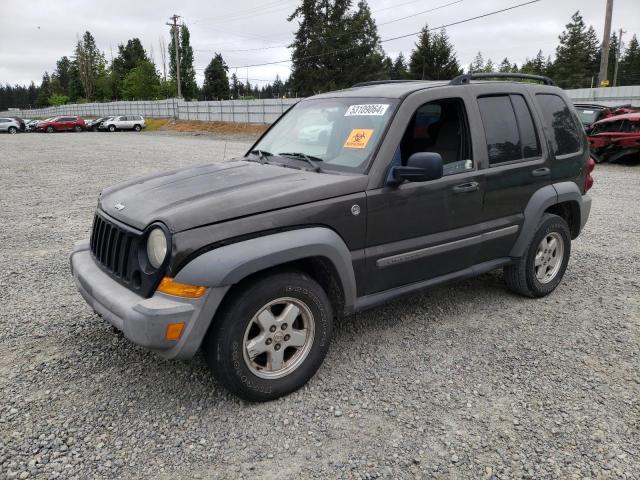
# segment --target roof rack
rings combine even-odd
[[[546,76],[529,74],[515,73],[489,72],[485,73],[475,73],[465,74],[457,76],[450,81],[448,85],[464,85],[469,84],[471,80],[484,79],[492,79],[496,78],[503,79],[513,79],[534,80],[542,82],[546,85],[555,86],[553,80]]]
[[[385,84],[402,83],[421,82],[421,80],[376,80],[372,81],[369,81],[361,82],[354,84],[351,88],[367,86]]]

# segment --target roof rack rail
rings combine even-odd
[[[404,83],[416,82],[420,80],[410,80],[406,79],[408,80],[379,80],[360,82],[355,84],[351,86],[351,88],[375,85],[383,84]]]
[[[554,86],[556,85],[554,81],[548,77],[539,75],[516,73],[490,72],[485,73],[476,73],[464,74],[457,76],[450,81],[449,85],[464,85],[469,84],[471,80],[484,79],[492,79],[496,78],[503,79],[513,79],[534,80],[539,81],[547,85]]]

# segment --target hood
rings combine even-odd
[[[110,216],[141,231],[152,222],[161,221],[174,233],[196,227],[282,208],[364,191],[368,178],[364,175],[321,173],[247,161],[231,161],[181,169],[136,179],[104,189],[99,202],[99,207]]]

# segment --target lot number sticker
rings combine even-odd
[[[380,116],[384,115],[388,108],[390,104],[362,104],[358,105],[351,105],[343,116]]]
[[[369,141],[373,134],[374,130],[372,129],[353,129],[349,135],[344,145],[344,148],[361,149],[365,149]]]

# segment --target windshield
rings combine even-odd
[[[394,99],[376,98],[326,98],[301,101],[276,123],[252,149],[274,155],[287,154],[301,154],[322,162],[322,168],[333,166],[340,169],[363,171],[371,155],[382,137],[384,131],[392,116],[398,101]]]
[[[577,108],[576,110],[580,120],[584,124],[590,124],[596,121],[599,112],[598,110]]]

